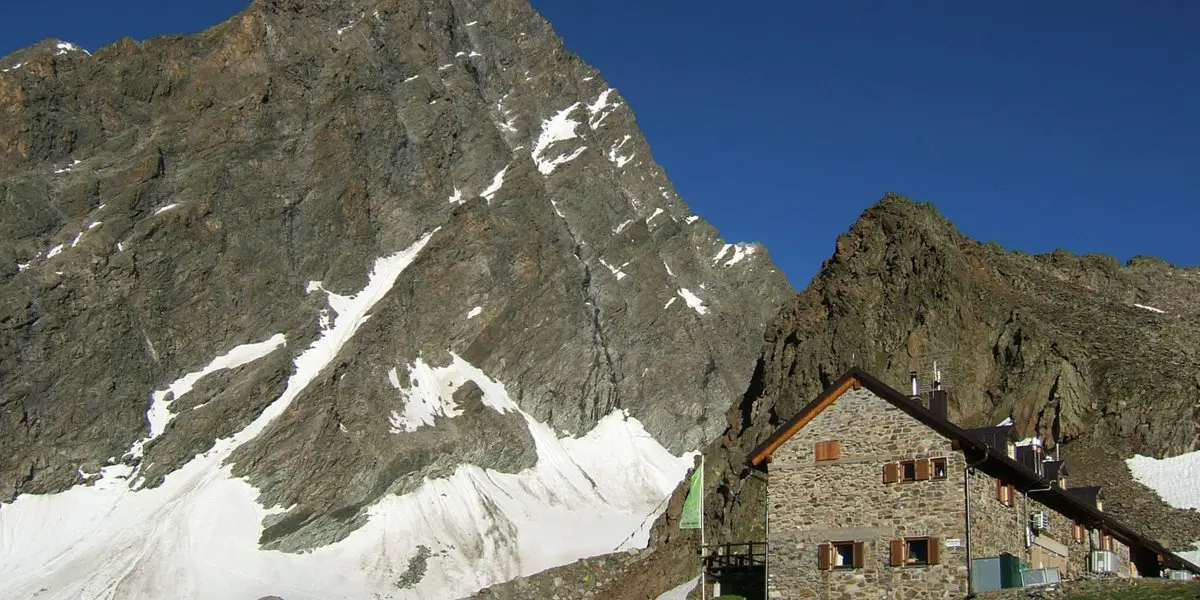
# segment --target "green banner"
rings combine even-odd
[[[701,466],[694,471],[691,478],[690,489],[685,499],[680,520],[680,529],[699,529],[701,526],[700,522],[701,518],[701,504],[703,477],[703,463]]]

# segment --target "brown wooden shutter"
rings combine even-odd
[[[996,499],[1003,502],[1004,498],[1003,491],[1004,493],[1004,487],[1000,479],[995,479]]]
[[[840,457],[840,441],[835,440],[827,442],[828,446],[826,456],[826,460],[838,460]]]
[[[831,565],[831,558],[832,548],[831,544],[825,543],[818,545],[818,570],[829,570]]]
[[[891,549],[890,562],[891,566],[903,566],[905,563],[905,545],[904,540],[891,540]]]
[[[818,462],[825,460],[825,442],[816,442],[814,449],[814,460]]]
[[[928,538],[928,564],[933,565],[939,563],[939,558],[940,538]]]
[[[931,465],[929,459],[922,459],[917,461],[916,460],[915,473],[915,480],[927,480],[931,479]]]
[[[1007,506],[1013,506],[1015,502],[1015,487],[1012,485],[1007,485]]]
[[[854,549],[853,568],[863,568],[865,564],[865,557],[864,550],[866,545],[862,542],[856,542],[854,545]]]
[[[895,483],[899,481],[900,477],[900,465],[897,463],[889,463],[884,466],[884,483]]]

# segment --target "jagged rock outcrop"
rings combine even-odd
[[[412,490],[464,464],[514,474],[539,462],[531,421],[566,439],[582,436],[611,414],[627,414],[676,456],[701,446],[724,429],[723,412],[744,390],[766,324],[790,290],[761,246],[725,244],[709,224],[691,214],[653,158],[627,102],[563,44],[524,0],[258,0],[228,21],[197,35],[121,41],[91,53],[51,40],[0,61],[0,502],[95,483],[100,469],[126,463],[141,489],[156,490],[198,455],[216,455],[258,491],[258,503],[282,511],[265,516],[261,544],[286,551],[321,547],[358,531],[376,501]],[[413,404],[432,383],[452,381],[436,406]]]

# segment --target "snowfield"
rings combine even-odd
[[[1200,450],[1176,456],[1162,459],[1138,455],[1127,460],[1127,464],[1135,480],[1151,489],[1172,507],[1185,510],[1190,509],[1200,510]],[[1200,541],[1196,542],[1194,551],[1177,552],[1180,556],[1194,564],[1200,564]]]
[[[232,475],[226,460],[234,449],[258,436],[334,358],[429,240],[432,232],[397,254],[379,259],[365,289],[351,297],[325,292],[336,317],[322,327],[321,335],[295,359],[295,369],[284,392],[249,425],[167,476],[160,487],[142,490],[136,468],[118,463],[89,476],[92,482],[53,495],[23,495],[0,510],[0,598],[75,599],[253,599],[274,594],[287,600],[461,598],[489,585],[593,555],[647,544],[647,523],[666,507],[664,501],[692,464],[692,455],[674,456],[649,436],[640,422],[623,412],[613,412],[583,437],[560,436],[519,409],[503,385],[454,354],[454,365],[439,369],[412,365],[437,397],[398,393],[398,402],[418,403],[402,412],[405,427],[429,426],[436,418],[453,418],[446,401],[460,385],[475,380],[494,409],[521,412],[536,443],[538,463],[517,474],[505,474],[464,464],[444,479],[427,479],[411,494],[386,497],[369,508],[366,524],[341,541],[301,555],[259,549],[262,518],[285,508],[259,506],[255,487]],[[210,372],[257,358],[285,345],[281,336],[216,358],[204,371],[179,379],[168,388],[176,398]],[[428,553],[427,570],[415,585],[401,587],[411,558]],[[325,291],[314,281],[308,291]]]

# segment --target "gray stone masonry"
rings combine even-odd
[[[852,598],[921,599],[963,598],[967,592],[966,519],[964,509],[964,456],[945,438],[866,389],[847,391],[775,451],[769,466],[768,508],[769,572],[769,597],[773,599],[813,598],[839,600]],[[968,477],[971,506],[971,556],[978,558],[1012,553],[1030,568],[1059,566],[1065,579],[1078,577],[1086,565],[1088,544],[1072,540],[1072,521],[1030,499],[1027,508],[1024,490],[1013,489],[1011,504],[999,498],[995,479],[975,469]],[[893,541],[920,537],[937,538],[937,564],[892,566]],[[885,465],[903,460],[945,459],[945,477],[885,483]],[[861,567],[820,568],[819,555],[822,543],[861,542]],[[1050,528],[1033,536],[1028,530],[1029,512],[1048,511]],[[816,445],[833,440],[841,444],[836,458],[817,461]],[[1128,576],[1128,549],[1117,543],[1116,552],[1123,560],[1122,576]]]

